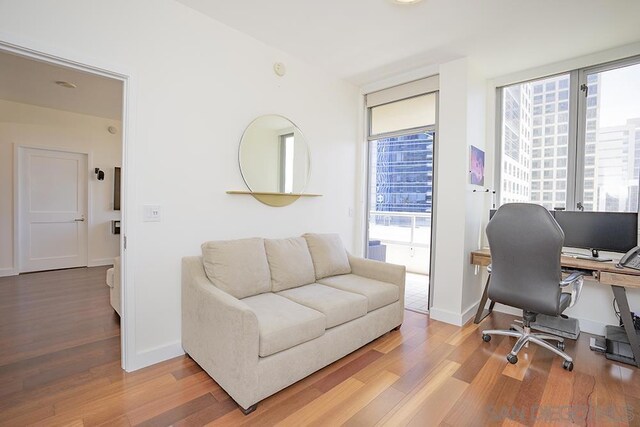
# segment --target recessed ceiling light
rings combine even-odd
[[[420,2],[422,0],[392,0],[393,3],[404,5],[413,4]]]
[[[56,81],[55,84],[65,88],[73,89],[78,87],[76,85],[70,82],[66,81]]]

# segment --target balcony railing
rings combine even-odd
[[[399,212],[390,212],[370,211],[369,220],[369,240],[380,240],[382,243],[414,247],[429,248],[431,239],[431,213]]]

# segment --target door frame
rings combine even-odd
[[[439,110],[440,92],[438,88],[425,92],[412,95],[401,99],[406,99],[431,93],[435,94],[435,125],[424,126],[376,135],[376,138],[370,136],[371,126],[371,107],[367,107],[365,102],[364,108],[365,112],[364,117],[365,140],[364,159],[364,189],[365,195],[364,199],[363,234],[364,240],[362,241],[364,258],[368,257],[370,199],[370,144],[372,140],[388,137],[399,136],[423,131],[428,132],[433,132],[433,154],[432,187],[431,230],[430,236],[429,265],[428,299],[427,304],[427,314],[433,305],[433,296],[435,284],[435,270],[434,266],[436,238],[436,214],[435,216],[437,201],[436,183],[437,177],[437,154],[439,135]]]
[[[122,199],[120,252],[121,262],[121,307],[122,313],[120,325],[121,333],[121,367],[127,371],[133,371],[140,365],[135,348],[135,294],[133,286],[134,272],[131,266],[135,265],[135,242],[136,229],[134,222],[134,216],[137,198],[134,191],[136,163],[133,138],[135,127],[136,96],[137,78],[131,70],[120,64],[107,63],[94,57],[88,57],[60,47],[5,33],[0,33],[0,51],[47,63],[121,81],[123,90],[122,97],[123,106],[122,123],[122,158],[121,195]],[[17,213],[17,196],[14,191],[14,217]],[[14,272],[16,269],[16,254],[14,241]],[[14,144],[14,153],[18,150]]]
[[[22,256],[20,243],[21,207],[22,200],[20,198],[21,186],[20,170],[22,157],[25,149],[33,149],[85,155],[87,160],[87,179],[90,178],[90,167],[93,163],[92,154],[90,151],[82,150],[75,151],[68,149],[56,147],[49,147],[27,144],[19,144],[13,143],[13,150],[14,157],[13,162],[13,184],[14,212],[13,220],[14,250],[14,274],[20,274],[22,269],[21,260]],[[86,248],[87,266],[90,266],[89,257],[89,228],[92,223],[92,216],[91,203],[92,199],[91,186],[88,179],[87,184],[86,203],[85,208],[87,219]]]

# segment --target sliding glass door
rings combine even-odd
[[[433,198],[434,151],[436,95],[432,93],[375,107],[370,109],[370,126],[368,166],[368,221],[367,258],[405,265],[408,273],[407,280],[405,306],[415,311],[428,312],[428,305]]]

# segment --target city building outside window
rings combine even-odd
[[[515,84],[499,88],[501,102],[499,166],[498,180],[514,182],[514,186],[497,185],[500,203],[517,202],[537,202],[549,209],[560,208],[575,210],[580,203],[585,210],[622,212],[638,211],[638,196],[640,176],[640,83],[640,57],[573,71],[537,80]],[[571,99],[571,90],[579,96]]]

